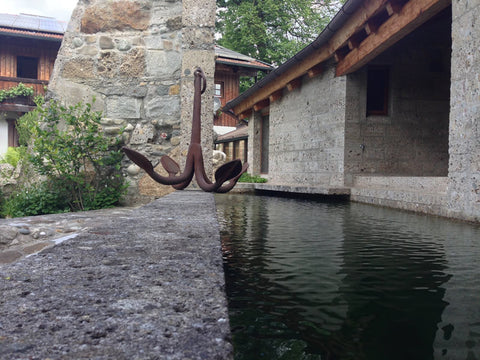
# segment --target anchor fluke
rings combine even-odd
[[[227,192],[233,188],[241,175],[247,170],[249,164],[245,163],[242,167],[241,161],[237,159],[226,163],[219,168],[215,173],[215,184],[210,181],[205,172],[203,156],[200,142],[201,116],[201,96],[206,87],[206,76],[199,67],[194,73],[195,78],[194,83],[194,99],[191,140],[188,150],[184,169],[182,173],[180,167],[172,158],[165,155],[160,160],[162,165],[167,172],[169,176],[163,176],[155,172],[153,165],[145,156],[134,150],[124,147],[123,150],[128,157],[136,164],[146,171],[151,178],[160,183],[166,185],[172,185],[176,190],[181,190],[187,187],[195,174],[198,185],[205,191],[222,193]],[[230,182],[224,185],[228,181]]]

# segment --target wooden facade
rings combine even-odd
[[[269,72],[274,69],[272,66],[247,56],[216,45],[215,52],[216,59],[214,80],[215,82],[215,97],[219,100],[221,109],[230,101],[234,99],[240,95],[240,83],[241,77],[245,77],[256,78],[259,72]],[[214,117],[214,126],[236,127],[239,124],[237,118],[224,113],[220,113]]]
[[[223,64],[216,64],[215,71],[215,84],[219,87],[220,93],[215,95],[220,101],[221,107],[225,106],[227,102],[235,98],[239,95],[239,91],[240,77],[239,73],[234,71],[233,68]],[[237,120],[233,117],[223,113],[221,113],[215,117],[214,121],[214,125],[218,126],[222,126],[237,127]]]
[[[35,94],[44,94],[44,89],[47,84],[52,72],[57,53],[60,46],[60,42],[45,41],[34,39],[5,36],[0,36],[1,45],[0,50],[0,90],[15,87],[21,82],[34,88]],[[35,78],[31,77],[20,77],[16,75],[21,65],[19,62],[23,59],[32,59],[32,62],[36,65],[36,69],[31,70],[29,74],[36,74]]]
[[[56,57],[62,41],[64,24],[51,18],[45,18],[29,15],[14,15],[2,14],[0,28],[0,90],[6,90],[16,87],[21,83],[34,89],[34,95],[43,95],[52,73]],[[17,97],[5,99],[0,103],[0,154],[4,153],[9,146],[18,146],[18,138],[15,126],[16,120],[25,113],[34,109],[35,105],[32,98]],[[42,24],[46,24],[47,28],[54,28],[54,32],[41,31]]]

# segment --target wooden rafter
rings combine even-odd
[[[255,112],[257,112],[269,106],[270,104],[270,102],[268,98],[263,100],[262,100],[254,105],[253,108]]]
[[[278,78],[260,89],[232,109],[236,114],[240,114],[247,110],[252,108],[255,103],[267,98],[274,92],[286,87],[289,82],[306,74],[309,70],[333,56],[334,53],[337,49],[346,45],[349,38],[354,34],[362,30],[367,20],[381,9],[385,7],[387,0],[371,0],[364,3],[346,22],[342,28],[333,35],[329,42],[315,51],[309,56],[284,73]]]
[[[382,24],[374,34],[370,34],[358,47],[353,49],[338,63],[336,71],[336,76],[341,76],[356,71],[395,43],[451,4],[451,0],[411,0],[404,5],[397,13],[393,12],[391,16]]]
[[[390,0],[390,2],[386,4],[386,9],[390,17],[391,15],[399,13],[405,4],[406,2],[406,0]]]
[[[288,91],[290,91],[290,92],[301,87],[302,82],[301,78],[296,78],[288,83],[286,87],[287,87]]]
[[[307,71],[309,78],[312,78],[317,76],[321,74],[325,71],[323,63],[321,63],[311,68]]]
[[[250,118],[252,115],[252,111],[251,109],[247,109],[247,110],[239,114],[238,117],[241,120],[245,120],[243,119]]]
[[[321,73],[319,66],[331,57],[336,57],[337,63],[336,75],[340,76],[354,71],[360,68],[397,41],[412,31],[439,12],[451,4],[451,0],[372,0],[364,2],[356,12],[350,16],[340,29],[334,33],[331,39],[293,67],[287,70],[279,77],[258,90],[235,107],[233,111],[238,114],[252,108],[263,100],[268,99],[274,93],[280,91],[286,87],[290,88],[306,74],[311,77]]]
[[[282,98],[283,94],[283,89],[282,89],[273,93],[269,96],[269,100],[271,104],[272,103]]]

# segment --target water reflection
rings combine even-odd
[[[237,359],[480,359],[480,284],[478,278],[480,251],[480,228],[470,225],[357,204],[320,202],[245,195],[217,196],[218,217],[221,225],[231,325]]]

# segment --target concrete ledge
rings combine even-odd
[[[250,191],[252,192],[256,190],[261,191],[281,192],[286,193],[297,193],[302,194],[321,195],[342,196],[346,196],[350,194],[350,188],[338,188],[323,186],[303,186],[288,184],[281,184],[259,183],[238,183],[234,188],[236,192],[246,192]]]
[[[355,178],[355,185],[351,190],[351,194],[350,199],[353,201],[383,206],[428,214],[443,216],[447,215],[445,211],[446,197],[447,178],[443,177],[396,177],[367,176]]]
[[[448,177],[420,177],[398,176],[355,176],[353,188],[361,188],[388,189],[399,190],[409,192],[413,191],[429,193],[445,193],[448,182]]]
[[[11,264],[0,266],[0,359],[17,359],[233,359],[230,335],[219,232],[213,196],[202,192],[185,191],[174,193],[122,216],[105,217],[99,225],[60,244]]]

